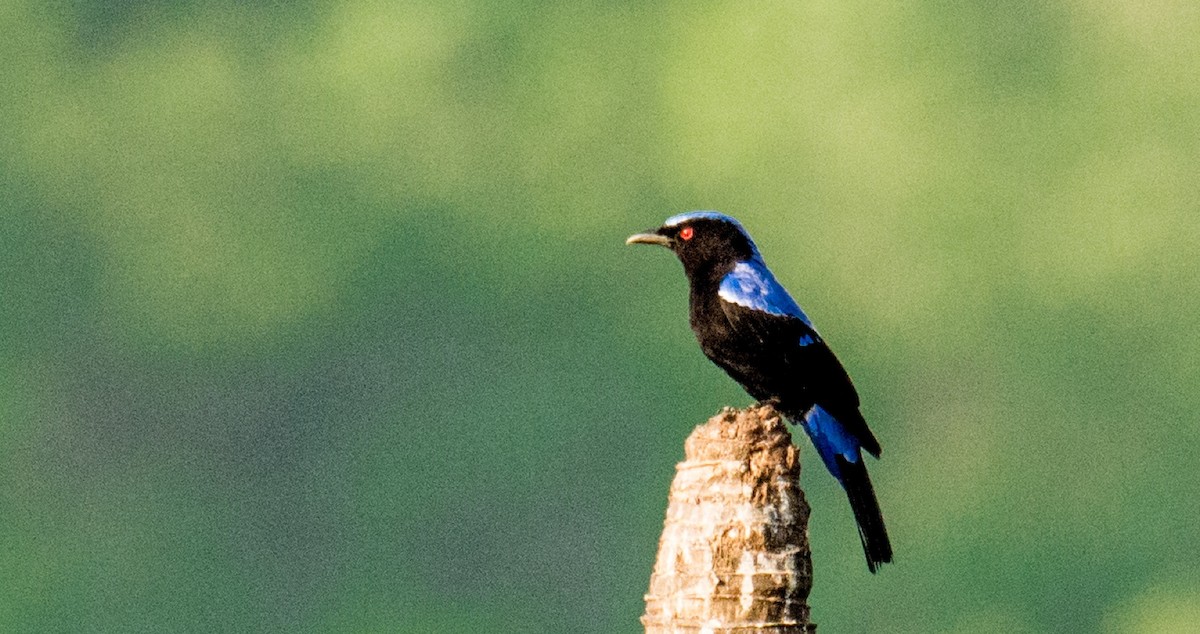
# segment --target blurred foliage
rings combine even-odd
[[[1200,410],[1200,192],[1200,8],[1183,0],[978,3],[625,3],[307,2],[12,0],[0,13],[0,406],[1,631],[635,632],[680,441],[718,407],[749,400],[700,354],[686,325],[684,276],[666,252],[624,248],[621,239],[683,209],[716,208],[738,216],[854,374],[886,456],[872,467],[899,559],[875,579],[866,573],[846,502],[819,467],[808,472],[816,571],[814,617],[828,632],[1170,632],[1194,626],[1200,606],[1196,411]]]

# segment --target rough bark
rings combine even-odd
[[[685,460],[677,465],[658,553],[645,602],[647,610],[641,620],[648,634],[684,633],[725,634],[786,634],[815,632],[816,625],[810,624],[807,598],[811,589],[812,571],[807,531],[809,507],[799,486],[800,463],[787,426],[770,405],[738,410],[726,408],[692,433],[685,443]]]

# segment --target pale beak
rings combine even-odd
[[[655,233],[639,233],[633,235],[626,239],[625,244],[648,244],[657,245],[670,248],[671,244],[670,239],[665,236]]]

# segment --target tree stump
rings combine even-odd
[[[685,443],[685,461],[678,463],[649,590],[645,596],[646,610],[641,620],[648,634],[749,634],[787,634],[815,632],[806,600],[811,590],[812,570],[807,530],[809,508],[799,484],[800,462],[787,425],[770,405],[738,410],[727,408],[693,431]]]

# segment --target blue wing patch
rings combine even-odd
[[[748,308],[776,315],[794,317],[799,319],[811,328],[812,324],[807,316],[775,278],[763,262],[757,258],[751,260],[738,262],[732,271],[723,278],[719,287],[718,294],[721,299]],[[800,345],[808,345],[812,340],[805,343],[802,338]]]

